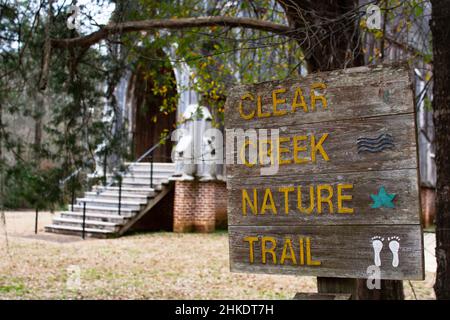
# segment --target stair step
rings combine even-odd
[[[83,204],[86,200],[86,208],[92,208],[92,206],[96,207],[101,208],[105,207],[109,209],[115,209],[115,211],[118,211],[118,201],[110,200],[110,202],[101,202],[96,199],[86,199],[82,198],[76,201],[75,204],[81,206],[79,207],[83,208]],[[121,204],[121,211],[127,210],[136,211],[136,212],[140,211],[144,204],[140,205],[131,204],[127,204],[122,201]]]
[[[140,181],[124,180],[122,184],[122,187],[131,188],[139,188],[147,186],[149,186],[149,183]],[[162,183],[158,183],[154,182],[154,186],[153,184],[154,189],[158,191],[162,190],[162,186],[169,183],[169,181],[167,180]]]
[[[136,165],[126,168],[125,167],[126,174],[142,174],[149,175],[151,170],[151,168],[149,164],[139,164],[141,165]],[[173,175],[175,171],[175,166],[171,167],[161,167],[153,165],[153,175],[169,176]]]
[[[136,183],[141,184],[146,186],[150,186],[150,179],[149,177],[135,176],[125,176],[122,181],[122,184],[132,183]],[[159,185],[158,184],[168,183],[169,179],[169,177],[165,177],[155,178],[154,176],[153,180],[153,184]]]
[[[150,173],[150,166],[138,166],[136,167],[132,167],[127,170],[127,172],[134,174],[140,174],[149,175]],[[161,169],[153,167],[153,174],[157,174],[161,175],[170,176],[174,174],[176,170],[172,169]]]
[[[45,231],[48,232],[63,234],[72,235],[76,235],[81,236],[82,232],[82,227],[65,226],[61,225],[56,225],[52,224],[52,225],[45,226]],[[85,234],[87,237],[104,238],[112,237],[116,236],[117,233],[106,230],[93,228],[85,228]]]
[[[176,164],[172,162],[153,162],[153,167],[154,169],[163,170],[175,170]],[[150,162],[141,162],[135,163],[129,162],[125,162],[125,166],[129,167],[130,168],[143,168],[147,167],[150,168]]]
[[[82,198],[77,198],[77,203],[73,206],[69,205],[69,211],[62,211],[59,216],[54,218],[52,224],[45,227],[46,232],[50,232],[62,234],[68,234],[81,236],[83,228],[83,202],[86,202],[85,223],[85,236],[90,237],[105,238],[118,236],[122,229],[126,231],[130,223],[134,223],[133,217],[140,218],[138,215],[147,203],[158,194],[165,195],[168,189],[163,186],[170,183],[169,179],[175,171],[175,163],[154,163],[152,176],[154,185],[150,189],[150,163],[139,163],[133,165],[123,177],[121,192],[121,213],[119,216],[118,207],[119,186],[117,184],[113,186],[106,186],[99,185],[93,186],[91,191],[86,192]],[[108,175],[111,181],[112,175]]]
[[[93,191],[85,192],[85,196],[88,198],[92,198],[111,199],[118,199],[119,194],[118,190],[117,192],[103,191],[99,190],[99,192]],[[127,192],[122,191],[121,195],[122,199],[128,201],[128,200],[135,201],[143,202],[147,203],[148,199],[154,197],[155,193],[154,192],[148,195],[139,194]]]
[[[86,219],[94,221],[98,221],[111,222],[119,224],[123,224],[131,217],[120,216],[117,214],[101,214],[89,212],[86,212]],[[83,218],[83,214],[84,213],[80,212],[65,211],[60,213],[61,218],[77,219],[81,219]]]
[[[122,192],[129,192],[137,194],[156,194],[156,190],[157,192],[159,190],[155,188],[145,187],[139,186],[141,187],[128,187],[123,185],[122,188]],[[92,187],[94,191],[99,190],[106,190],[105,192],[111,191],[112,192],[118,192],[119,188],[118,186],[109,186],[105,187],[100,185],[96,185]]]
[[[118,215],[118,207],[114,206],[115,207],[100,206],[86,205],[86,211],[88,211],[94,213],[114,214]],[[121,215],[125,217],[131,217],[140,211],[127,208],[121,208]],[[75,212],[82,212],[83,210],[83,205],[79,205],[77,204],[73,206],[73,208]],[[71,207],[69,204],[69,208]]]
[[[105,199],[100,197],[96,198],[84,197],[86,198],[77,198],[75,202],[81,205],[85,202],[86,202],[88,206],[90,202],[96,205],[101,206],[118,207],[119,201],[119,199]],[[129,201],[122,199],[121,200],[121,208],[129,208],[137,210],[140,210],[142,206],[146,204],[148,200],[140,201]]]
[[[90,228],[97,229],[108,230],[112,232],[116,232],[120,230],[121,225],[111,222],[96,221],[90,220],[85,220],[85,228]],[[55,217],[53,220],[53,224],[56,225],[71,226],[78,227],[82,227],[83,221],[82,219],[73,219],[69,218]]]
[[[148,179],[123,178],[122,183],[122,191],[124,191],[123,187],[124,188],[132,189],[137,188],[150,188],[150,180]],[[162,185],[164,184],[164,185],[169,183],[169,178],[165,179],[154,179],[153,182],[153,189],[157,190],[158,191],[162,189]],[[118,183],[114,183],[113,186],[118,188]]]
[[[136,175],[131,175],[131,174],[123,177],[123,181],[128,179],[131,180],[142,180],[144,184],[146,184],[148,187],[150,184],[150,175],[140,175],[142,174]],[[172,175],[167,175],[163,176],[153,176],[153,183],[155,184],[159,184],[163,183],[171,178]]]
[[[150,180],[150,172],[138,171],[139,172],[131,171],[123,175],[123,178],[138,178]],[[157,172],[153,172],[153,179],[155,180],[167,179],[172,176],[172,173],[168,173],[166,174]],[[111,174],[108,174],[107,177],[109,179],[115,176]]]

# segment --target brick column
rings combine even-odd
[[[174,218],[173,227],[173,232],[190,232],[194,230],[194,217],[196,209],[197,182],[191,181],[176,181],[175,186],[174,207],[173,214]]]
[[[195,231],[199,232],[204,233],[214,232],[215,228],[215,181],[209,182],[199,182],[198,185],[196,201],[196,208],[194,224]]]
[[[174,208],[173,212],[174,216],[174,221],[173,228],[174,232],[196,232],[205,233],[214,232],[217,221],[222,227],[226,225],[226,188],[225,183],[213,181],[206,182],[190,181],[176,181],[175,185]]]
[[[216,181],[215,184],[215,211],[216,225],[216,229],[219,228],[227,228],[227,194],[228,190],[226,188],[226,183],[221,181]]]

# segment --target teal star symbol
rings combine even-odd
[[[382,208],[380,207],[394,208],[394,203],[392,202],[396,195],[397,194],[388,194],[383,186],[379,188],[378,193],[377,195],[371,194],[370,195],[370,196],[374,202],[375,203],[371,204],[371,208]]]

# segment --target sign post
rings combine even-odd
[[[228,213],[231,271],[315,276],[320,277],[404,280],[424,280],[423,238],[421,226],[416,131],[416,119],[410,73],[406,65],[361,67],[313,74],[301,79],[268,82],[237,87],[229,94],[225,109],[226,114]]]

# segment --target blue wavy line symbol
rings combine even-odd
[[[387,133],[384,133],[375,138],[361,137],[357,138],[357,145],[358,153],[368,152],[373,153],[381,152],[386,149],[391,149],[395,148],[393,136]]]

